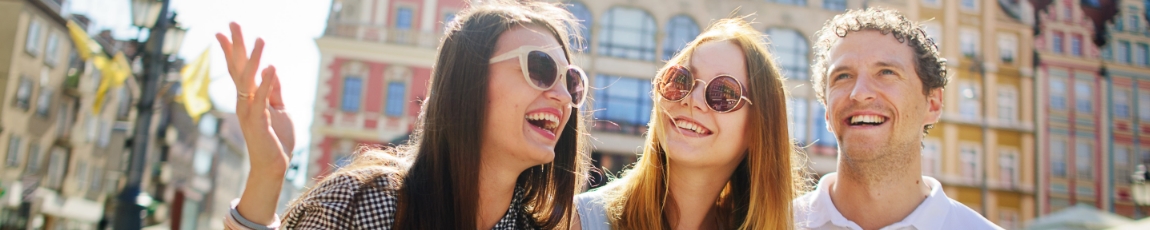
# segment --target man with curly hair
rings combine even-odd
[[[825,117],[830,131],[834,133],[838,143],[838,172],[823,176],[815,190],[793,201],[798,229],[1001,229],[968,207],[946,196],[937,180],[921,174],[922,139],[933,124],[939,120],[943,105],[943,89],[947,83],[945,59],[941,58],[934,42],[925,34],[920,25],[894,10],[873,8],[862,10],[851,10],[828,21],[816,35],[812,78],[815,95],[827,109]]]

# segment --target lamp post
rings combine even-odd
[[[144,208],[137,202],[141,196],[141,182],[145,166],[148,142],[154,110],[154,103],[161,77],[166,70],[167,56],[177,52],[186,30],[174,25],[175,17],[173,12],[169,18],[169,0],[132,0],[132,10],[133,24],[142,29],[149,29],[149,37],[144,46],[142,60],[144,71],[143,75],[138,77],[142,90],[137,106],[138,113],[134,128],[125,184],[117,197],[116,216],[113,224],[115,229],[142,229]],[[171,39],[165,43],[165,38]]]
[[[1140,207],[1150,206],[1150,185],[1147,181],[1150,177],[1150,171],[1147,171],[1146,165],[1142,164],[1139,164],[1136,171],[1131,176],[1132,181],[1131,186],[1131,191],[1135,206],[1135,210],[1136,214],[1141,211]]]

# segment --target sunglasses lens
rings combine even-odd
[[[568,92],[571,94],[572,103],[576,105],[580,105],[585,97],[585,92],[586,92],[584,84],[586,81],[586,77],[583,71],[577,67],[572,66],[567,70],[566,77],[566,83]]]
[[[669,68],[659,80],[658,84],[656,86],[658,91],[661,96],[668,100],[681,100],[689,94],[693,87],[694,80],[689,71],[685,67],[679,66],[675,66]]]
[[[728,112],[736,109],[741,99],[743,92],[739,82],[733,78],[728,76],[719,76],[712,80],[707,87],[705,97],[707,103],[713,110],[721,112]]]
[[[558,71],[555,62],[550,55],[541,51],[531,51],[527,56],[527,68],[529,76],[535,86],[542,88],[548,88],[554,84],[557,78]]]

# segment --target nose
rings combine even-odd
[[[706,89],[706,82],[700,79],[694,79],[695,83],[690,94],[685,99],[679,102],[684,106],[687,106],[693,109],[697,110],[701,112],[706,112],[711,111],[709,107],[706,103],[705,93]]]
[[[850,99],[855,101],[862,102],[870,101],[874,99],[876,94],[874,83],[875,82],[870,76],[864,75],[859,75],[856,80],[850,95]]]
[[[563,105],[570,105],[573,99],[570,93],[567,89],[566,79],[562,75],[554,84],[549,90],[544,91],[544,95],[549,99],[556,101]],[[570,77],[572,76],[565,76]]]

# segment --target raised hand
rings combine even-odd
[[[294,126],[284,109],[279,78],[273,65],[265,69],[261,73],[262,81],[257,85],[255,78],[265,42],[257,37],[250,57],[248,56],[239,24],[232,22],[230,26],[232,37],[230,41],[226,35],[220,33],[216,35],[228,63],[228,70],[236,87],[237,93],[236,111],[247,148],[251,167],[248,179],[237,210],[245,219],[262,224],[269,224],[273,222],[275,209],[286,171],[290,163],[290,152],[294,147]]]

